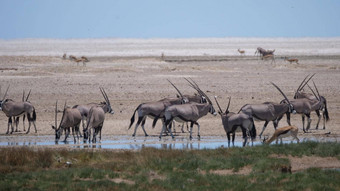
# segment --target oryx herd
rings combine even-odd
[[[241,130],[244,141],[242,145],[246,145],[248,137],[253,141],[257,136],[254,120],[259,120],[265,122],[259,136],[261,137],[269,122],[272,122],[276,130],[272,138],[265,142],[269,143],[283,136],[288,134],[293,136],[298,142],[297,133],[297,127],[291,126],[290,117],[291,113],[302,115],[303,132],[309,132],[311,124],[310,112],[315,111],[318,117],[316,128],[317,130],[322,116],[323,118],[323,129],[325,129],[325,125],[329,118],[327,107],[326,98],[320,95],[316,85],[312,79],[315,74],[306,76],[298,87],[293,98],[289,99],[281,89],[275,84],[271,82],[274,88],[283,96],[283,100],[279,103],[271,102],[265,102],[261,104],[246,104],[240,108],[237,113],[230,112],[229,108],[231,101],[231,96],[226,109],[224,112],[217,100],[217,96],[214,97],[219,110],[216,112],[212,101],[193,79],[183,78],[192,89],[197,93],[193,95],[183,95],[179,89],[170,81],[167,81],[178,91],[178,96],[140,104],[133,112],[128,129],[130,129],[135,121],[135,115],[137,115],[137,121],[132,136],[136,136],[136,131],[140,125],[146,137],[148,135],[144,127],[147,117],[153,119],[152,127],[154,128],[158,120],[162,121],[162,126],[159,136],[160,140],[164,134],[169,134],[174,139],[173,130],[175,121],[181,123],[190,123],[190,131],[189,139],[192,140],[192,134],[193,126],[197,125],[197,135],[200,140],[200,125],[197,121],[209,113],[216,116],[217,112],[221,117],[222,125],[228,139],[228,145],[230,145],[230,135],[232,135],[232,144],[234,144],[235,132]],[[61,119],[58,126],[58,100],[55,104],[55,124],[51,126],[55,133],[55,141],[58,142],[64,131],[65,134],[64,142],[66,142],[71,130],[73,135],[74,142],[78,142],[81,136],[84,142],[97,142],[97,134],[101,142],[101,135],[106,113],[114,114],[109,98],[103,87],[99,87],[105,101],[98,103],[90,103],[83,105],[76,105],[72,107],[68,107],[65,100]],[[29,122],[29,126],[26,133],[29,133],[31,125],[35,127],[35,132],[37,132],[35,123],[37,118],[36,111],[32,103],[28,102],[31,90],[25,99],[25,92],[21,101],[14,101],[6,97],[9,89],[9,85],[0,102],[0,108],[8,118],[7,130],[6,135],[14,132],[13,120],[15,122],[16,130],[18,131],[19,116],[23,116],[23,123],[26,116]],[[289,126],[277,129],[279,121],[285,116],[286,115]],[[307,86],[313,93],[308,93],[304,90]],[[311,79],[313,83],[314,89],[308,84]],[[305,117],[307,117],[307,126],[305,127]],[[82,124],[82,132],[80,129],[80,124]],[[257,50],[262,54],[261,49]]]

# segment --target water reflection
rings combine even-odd
[[[177,137],[174,140],[169,137],[165,137],[161,140],[159,140],[158,136],[141,137],[119,136],[110,136],[104,137],[100,143],[86,143],[78,142],[74,143],[73,139],[65,142],[61,141],[56,143],[53,136],[38,136],[34,137],[30,136],[22,136],[18,137],[6,136],[2,136],[0,139],[0,146],[54,146],[52,145],[61,146],[66,146],[71,148],[84,149],[117,149],[138,150],[149,147],[161,149],[214,149],[222,147],[223,148],[228,148],[228,144],[226,138],[222,136],[216,136],[202,137],[200,141],[198,140],[191,140],[186,137]],[[299,139],[303,142],[310,141],[325,142],[330,141],[334,142],[338,142],[339,137],[307,137]],[[242,141],[244,141],[240,138],[235,140],[234,147],[242,147]],[[254,145],[262,144],[259,139],[254,142],[253,146]],[[282,143],[287,144],[291,143],[290,139],[287,139]],[[250,144],[246,146],[251,146],[251,142]]]

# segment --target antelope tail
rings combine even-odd
[[[36,121],[36,117],[37,117],[35,109],[33,109],[33,121]]]
[[[253,120],[254,119],[251,119],[253,124],[253,126],[250,132],[250,135],[252,139],[256,138],[257,134],[255,124]]]
[[[86,129],[84,129],[84,132],[89,130],[88,129],[88,128],[90,124],[92,115],[93,113],[93,109],[91,108],[89,112],[87,120]]]
[[[130,124],[128,129],[130,129],[135,120],[135,115],[136,111],[140,108],[142,104],[140,104],[135,110],[130,120]]]
[[[330,120],[329,115],[327,108],[326,98],[325,100],[324,98],[325,110],[324,114],[326,118],[326,121]]]

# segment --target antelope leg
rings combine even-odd
[[[8,119],[8,128],[6,134],[9,134],[9,129],[11,125],[12,127],[12,118],[10,116]]]
[[[270,121],[265,121],[263,128],[260,134],[259,135],[260,139],[261,137],[269,122]]]
[[[142,122],[141,126],[143,131],[145,135],[146,138],[148,135],[146,132],[145,128],[144,127],[146,121],[146,117],[145,117]]]
[[[144,118],[145,117],[139,117],[135,127],[134,133],[132,134],[133,138],[136,134],[137,129],[140,124]]]
[[[318,117],[318,120],[316,125],[316,129],[318,129],[319,123],[321,119],[320,111],[319,110],[315,110],[316,113]]]
[[[307,118],[307,122],[308,122],[307,126],[306,130],[307,128],[307,132],[310,128],[311,122],[312,121],[310,117],[310,114],[306,114]]]
[[[305,116],[306,115],[302,114],[302,118],[303,128],[304,133],[306,133],[305,127],[304,124],[305,120]]]
[[[18,116],[15,120],[16,129],[15,132],[18,132],[18,126],[19,122],[19,118]]]

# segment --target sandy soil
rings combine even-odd
[[[326,97],[331,120],[326,125],[326,130],[314,130],[317,119],[316,113],[312,114],[312,127],[311,133],[303,134],[301,116],[297,115],[292,116],[292,124],[300,128],[300,136],[321,136],[327,138],[325,133],[331,132],[330,136],[340,137],[340,113],[340,56],[333,56],[299,55],[294,57],[299,59],[299,64],[290,64],[282,59],[284,55],[278,55],[275,62],[258,60],[255,56],[211,56],[207,55],[197,56],[165,56],[164,60],[157,56],[143,57],[135,56],[127,57],[89,57],[90,61],[85,68],[69,60],[62,60],[61,56],[0,56],[0,75],[2,91],[0,97],[2,97],[9,83],[11,86],[7,97],[16,100],[20,101],[22,97],[22,92],[32,90],[30,101],[36,107],[38,134],[31,130],[30,135],[50,135],[55,134],[50,125],[54,123],[54,102],[59,99],[59,108],[63,107],[65,100],[68,106],[93,102],[101,102],[103,98],[98,87],[104,87],[111,101],[115,114],[113,115],[107,114],[103,129],[103,135],[132,135],[134,127],[128,130],[130,119],[135,109],[140,103],[157,100],[167,97],[173,97],[177,94],[175,90],[166,80],[170,80],[185,94],[192,94],[196,92],[189,87],[183,77],[189,77],[195,80],[211,99],[216,95],[219,99],[221,106],[225,109],[230,95],[232,98],[230,110],[236,112],[245,104],[258,103],[267,101],[280,102],[283,98],[279,93],[269,82],[274,82],[286,93],[288,97],[292,98],[295,90],[304,77],[308,74],[316,73],[314,80],[319,88],[320,94]],[[201,136],[225,135],[220,118],[209,114],[199,120],[201,127]],[[7,118],[1,111],[0,116],[0,135],[4,135],[7,129]],[[151,120],[147,120],[146,131],[151,135],[159,135],[161,123],[155,129],[151,128]],[[269,136],[273,131],[273,127],[270,123],[264,134]],[[255,122],[258,132],[262,129],[263,122]],[[285,118],[280,122],[279,127],[287,125]],[[137,136],[144,136],[140,127],[137,131]],[[22,130],[22,122],[20,122],[19,130]],[[12,136],[24,134],[20,132]],[[181,136],[188,136],[187,132]],[[60,112],[58,118],[62,119]],[[194,128],[195,134],[198,130]]]

